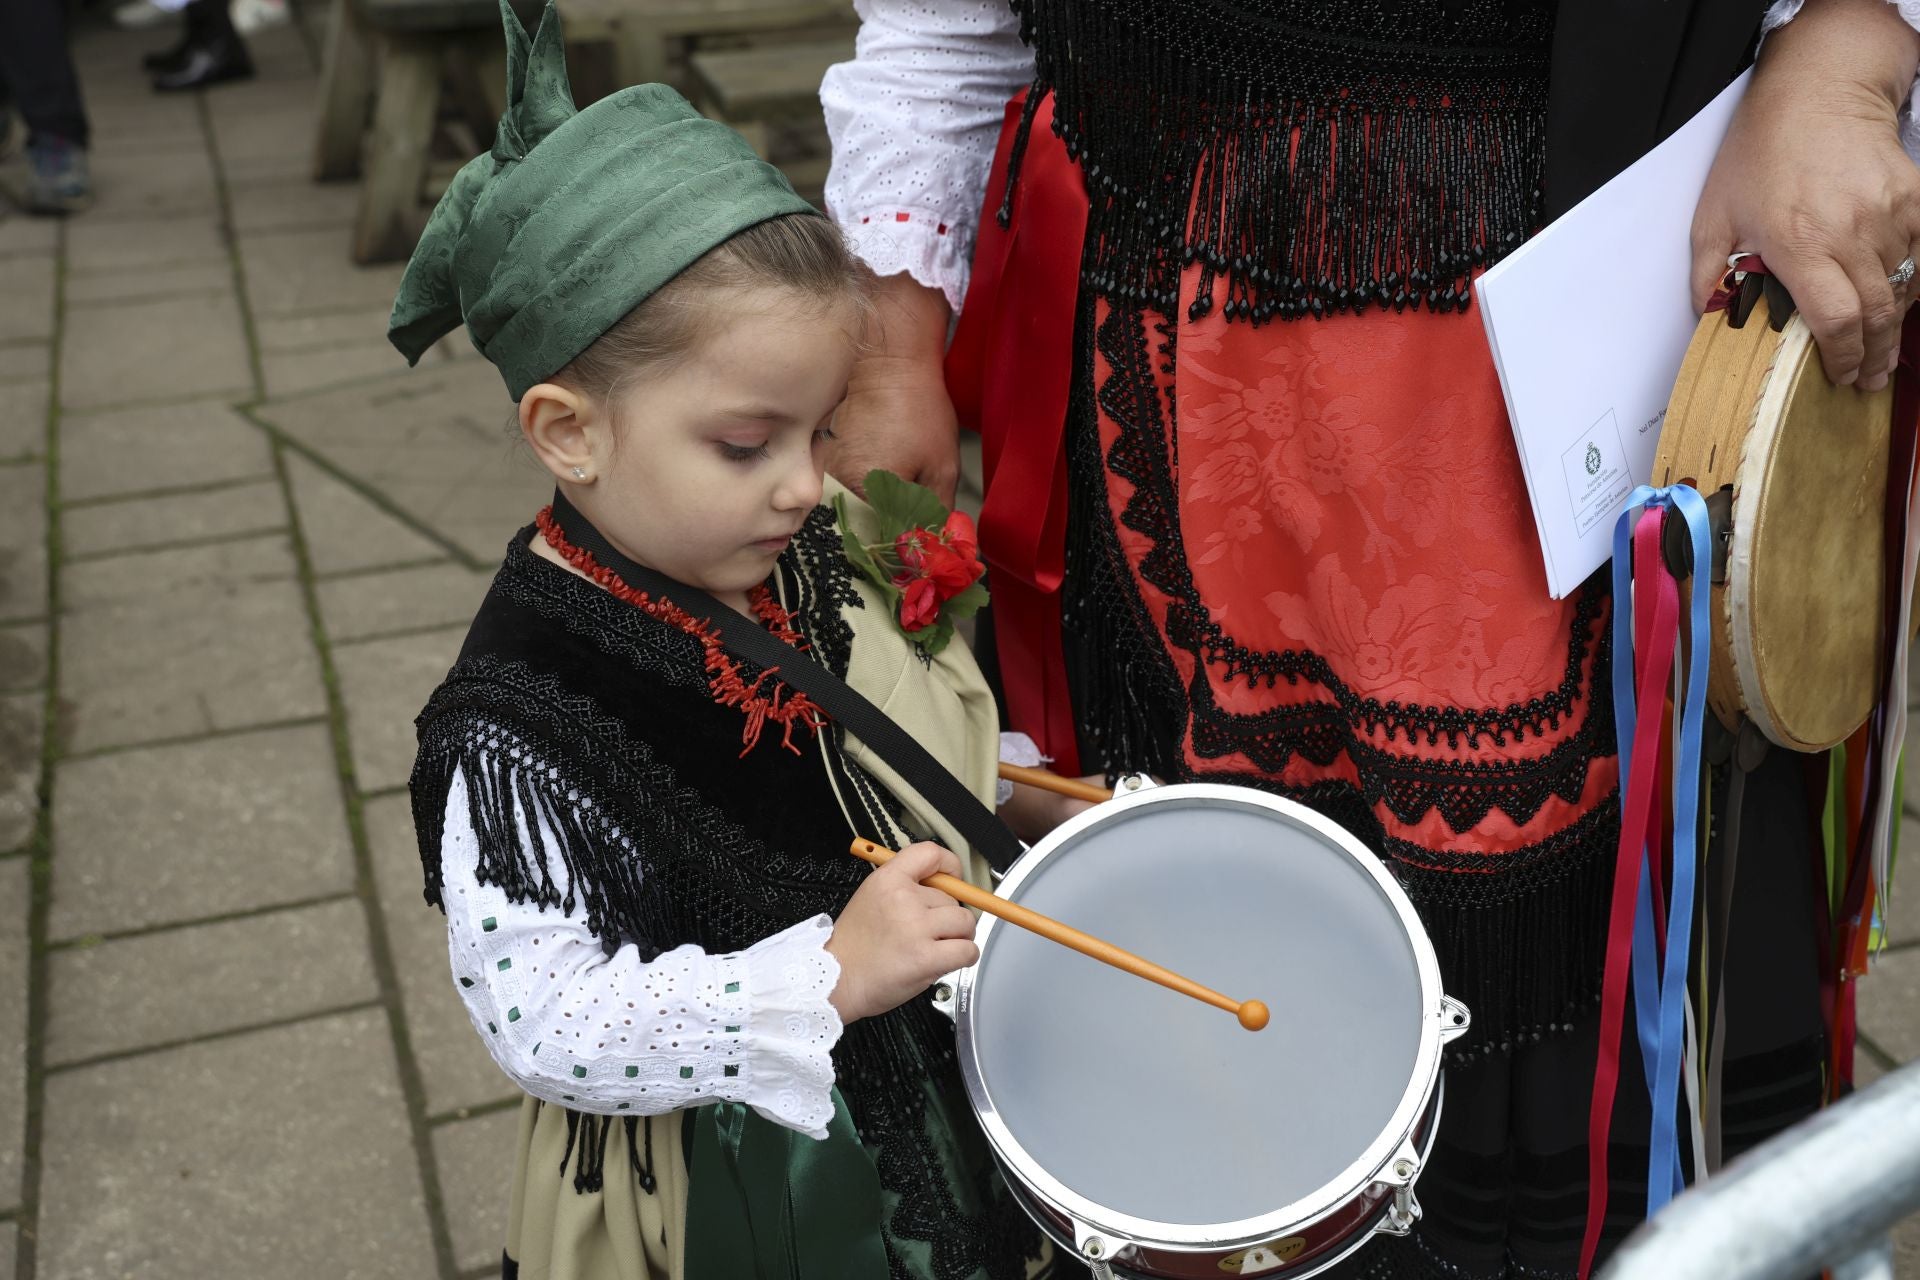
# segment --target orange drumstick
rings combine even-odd
[[[999,767],[999,776],[1008,781],[1022,783],[1078,799],[1100,803],[1114,798],[1112,789],[1060,776],[1048,770],[1001,763]]]
[[[944,873],[937,873],[921,882],[945,893],[959,901],[1102,962],[1237,1015],[1242,1027],[1257,1032],[1269,1024],[1269,1008],[1259,1000],[1239,1002],[1120,948]],[[895,853],[863,838],[853,840],[850,852],[876,866],[885,865]]]

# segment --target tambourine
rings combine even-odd
[[[1775,278],[1756,272],[1736,272],[1694,333],[1674,388],[1655,455],[1654,484],[1689,483],[1706,498],[1714,520],[1715,562],[1694,575],[1711,581],[1713,629],[1708,702],[1730,730],[1748,718],[1768,740],[1796,751],[1817,752],[1841,743],[1865,721],[1877,700],[1883,655],[1886,494],[1894,403],[1892,387],[1869,394],[1828,382],[1811,331]]]

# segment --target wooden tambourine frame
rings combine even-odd
[[[1708,701],[1718,718],[1732,730],[1746,717],[1773,743],[1807,753],[1840,744],[1868,718],[1878,696],[1883,640],[1884,522],[1894,391],[1863,393],[1827,382],[1810,329],[1771,280],[1726,311],[1708,312],[1696,330],[1671,396],[1656,455],[1654,484],[1690,483],[1707,499],[1715,517],[1715,562],[1711,569],[1713,632]]]

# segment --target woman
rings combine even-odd
[[[1366,1277],[1558,1277],[1577,1272],[1587,1207],[1586,1117],[1618,805],[1603,583],[1549,599],[1497,381],[1469,295],[1471,278],[1688,118],[1739,70],[1764,22],[1774,29],[1696,215],[1695,297],[1702,302],[1734,248],[1759,251],[1801,303],[1835,381],[1884,386],[1907,298],[1886,279],[1920,240],[1920,182],[1898,139],[1920,51],[1905,7],[1869,0],[1673,5],[1476,0],[1448,4],[1074,0],[924,4],[866,0],[858,55],[822,86],[836,150],[828,204],[887,283],[885,344],[854,373],[837,474],[881,466],[951,484],[955,404],[983,430],[989,474],[981,543],[994,567],[995,625],[1010,718],[1064,765],[1240,781],[1295,797],[1337,818],[1389,859],[1433,934],[1450,990],[1474,1010],[1474,1032],[1450,1061],[1443,1131],[1420,1188],[1428,1216],[1412,1238],[1371,1248],[1355,1265]],[[1821,1036],[1807,870],[1812,825],[1796,762],[1776,752],[1749,801],[1731,946],[1725,1125],[1732,1153],[1819,1105]],[[1645,1204],[1647,1103],[1640,1095],[1616,1115],[1609,1240],[1633,1226]],[[1604,263],[1568,286],[1569,305],[1604,305]],[[966,304],[943,381],[940,363],[948,313]]]

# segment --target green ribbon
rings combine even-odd
[[[686,1276],[695,1280],[888,1280],[888,1264],[882,1233],[885,1201],[873,1160],[859,1140],[840,1092],[835,1088],[827,1138],[817,1141],[766,1119],[741,1103],[703,1105],[693,1110],[686,1223]]]

